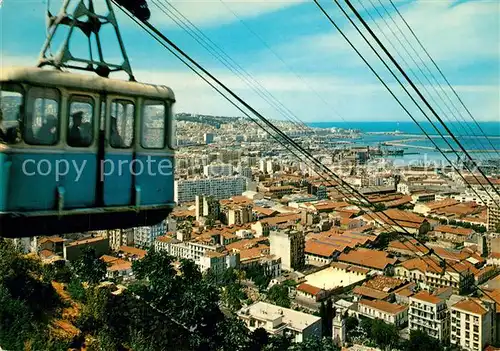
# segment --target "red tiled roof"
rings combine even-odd
[[[434,304],[437,304],[441,302],[443,300],[438,297],[430,294],[429,292],[425,291],[421,291],[411,297],[419,300],[426,302]]]
[[[395,315],[408,309],[408,306],[406,306],[395,304],[390,303],[385,301],[376,300],[372,301],[361,299],[359,302],[360,305],[365,305],[378,310]]]
[[[351,251],[347,254],[343,253],[339,256],[338,260],[340,261],[372,268],[379,269],[385,269],[388,265],[397,263],[397,259],[393,258],[388,258],[388,254],[386,252],[360,248],[361,249]]]
[[[314,296],[318,295],[322,290],[322,289],[316,287],[306,283],[301,283],[297,288],[297,290],[310,294]]]

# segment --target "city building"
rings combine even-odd
[[[474,284],[474,275],[469,268],[469,266],[460,262],[454,263],[450,268],[450,264],[445,265],[430,257],[421,257],[407,260],[403,262],[395,268],[395,275],[419,284],[422,289],[429,290],[440,288],[449,287],[453,288],[454,292],[459,293],[469,291]]]
[[[219,219],[220,215],[220,202],[212,196],[204,196],[196,195],[195,200],[195,208],[196,220],[199,221],[201,217],[210,217],[215,220]]]
[[[108,253],[110,249],[109,239],[104,237],[93,237],[79,240],[71,242],[65,242],[63,249],[63,256],[65,260],[70,261],[78,259],[86,248],[94,248],[95,252],[98,257]]]
[[[134,228],[134,244],[137,246],[146,248],[153,245],[154,241],[157,237],[165,235],[167,227],[165,220],[158,224],[147,227],[140,227]]]
[[[488,231],[496,231],[498,230],[496,229],[500,227],[500,207],[492,205],[488,207],[487,214],[487,227]]]
[[[271,255],[274,255],[281,258],[282,269],[290,271],[298,269],[305,265],[305,238],[302,232],[288,229],[288,230],[271,231],[269,237]]]
[[[253,218],[252,208],[251,204],[246,206],[234,206],[227,210],[227,225],[240,225],[245,224],[251,222]]]
[[[262,328],[272,335],[287,335],[292,336],[294,342],[301,342],[309,338],[321,338],[322,326],[320,317],[315,316],[290,309],[259,301],[247,307],[240,309],[237,313],[238,318],[243,321],[249,330],[253,331],[258,328]]]
[[[253,173],[252,169],[249,167],[244,167],[240,165],[237,168],[237,173],[242,176],[248,179],[252,179]]]
[[[408,306],[405,306],[387,302],[388,301],[374,300],[373,301],[363,299],[358,302],[358,315],[373,319],[380,319],[387,323],[396,325],[398,327],[405,325],[408,321]]]
[[[176,180],[174,183],[174,200],[178,203],[182,203],[194,201],[196,195],[202,195],[213,196],[217,199],[226,199],[236,195],[241,195],[246,189],[246,178],[241,176],[231,176],[227,177],[222,177],[198,179],[188,179]]]
[[[467,350],[474,351],[480,351],[487,345],[495,341],[496,331],[496,308],[495,303],[472,298],[468,298],[458,302],[451,306],[451,344],[459,346]]]
[[[206,145],[210,144],[214,142],[214,134],[212,133],[205,133],[204,136],[204,141]]]
[[[203,272],[209,270],[217,275],[223,273],[226,269],[231,268],[237,268],[239,265],[239,253],[232,253],[212,251],[206,251],[204,255],[200,256],[199,263],[200,270]]]
[[[207,177],[231,176],[233,175],[233,166],[230,164],[212,164],[204,166],[203,171],[204,175]]]
[[[445,299],[435,295],[433,295],[426,291],[422,291],[409,298],[410,303],[409,308],[409,326],[410,330],[422,330],[428,335],[441,341],[446,342],[450,336],[450,319],[448,310]]]
[[[109,243],[112,250],[117,250],[121,246],[125,245],[130,246],[134,244],[134,229],[130,228],[131,229],[113,229],[107,231],[107,235],[109,239]]]

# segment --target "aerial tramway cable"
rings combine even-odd
[[[456,91],[435,61],[429,53],[416,34],[395,5],[392,0],[389,0],[391,4],[396,11],[399,16],[411,33],[414,38],[430,60],[441,76],[446,83],[448,87],[454,94],[457,99],[478,128],[481,134],[485,136],[493,149],[498,154],[500,154],[500,150],[496,148],[486,134],[483,129],[472,114]],[[387,9],[383,3],[379,0],[378,0],[386,12],[389,13]],[[451,101],[451,98],[447,95],[445,90],[442,88],[445,93]],[[391,19],[393,17],[390,15]],[[393,18],[394,22],[397,24]],[[401,33],[403,31],[400,29]],[[422,62],[424,62],[422,58]]]
[[[472,163],[481,175],[500,197],[500,191],[493,185],[488,177],[484,173],[453,133],[423,95],[392,55],[387,49],[356,9],[351,3],[350,0],[344,0],[344,1],[362,24],[379,46],[381,48],[412,88],[417,94],[424,104],[431,112],[440,123],[453,140]],[[423,114],[428,118],[425,113],[400,81],[395,77]],[[355,25],[351,18],[347,14],[337,0],[334,0],[339,7],[353,25]],[[377,54],[377,55],[382,62],[386,65],[385,61]],[[376,52],[376,51],[370,43],[370,47]],[[370,42],[362,35],[366,42]],[[359,28],[355,26],[360,33]],[[480,183],[479,180],[475,179]],[[470,169],[465,165],[470,170]]]
[[[215,58],[247,84],[253,91],[272,106],[279,113],[288,120],[296,127],[300,130],[306,132],[310,132],[311,128],[305,124],[291,111],[246,71],[222,49],[202,32],[202,31],[178,11],[175,6],[166,1],[167,6],[160,1],[150,0],[162,12],[172,20],[176,24],[203,47]],[[168,8],[167,5],[177,12],[176,14]],[[187,23],[183,23],[179,16],[181,16]]]
[[[378,1],[384,9],[390,19],[402,36],[405,43],[403,43],[399,36],[391,26],[384,16],[379,10],[372,0],[369,1],[372,7],[383,21],[390,32],[397,41],[401,47],[436,94],[439,99],[447,109],[448,115],[444,110],[442,106],[438,103],[429,90],[416,73],[388,36],[382,29],[363,2],[359,0],[357,0],[379,31],[384,37],[392,48],[403,62],[434,103],[439,109],[441,114],[446,117],[449,122],[453,123],[448,116],[452,116],[457,124],[465,134],[459,134],[458,136],[468,137],[479,150],[488,150],[477,137],[485,138],[492,146],[492,151],[500,155],[491,142],[485,134],[477,135],[472,129],[450,97],[430,70],[427,65],[422,59],[419,53],[408,39],[403,31],[399,27],[397,23],[384,6],[381,0]],[[478,157],[483,156],[483,161],[487,161],[483,152],[477,152]],[[423,66],[434,82],[433,84],[430,79],[421,67]],[[414,54],[410,53],[407,47],[411,48]],[[455,127],[455,134],[459,129]],[[419,59],[418,63],[415,56]],[[478,125],[475,119],[474,122]]]
[[[481,200],[482,198],[464,177],[464,176],[450,160],[433,139],[432,139],[421,125],[409,111],[372,66],[353,44],[337,24],[331,17],[317,0],[314,0],[315,3],[329,21],[339,32],[377,78],[406,113],[420,129],[433,145],[443,156],[450,164],[456,172],[457,172],[464,182]],[[416,102],[411,94],[407,90],[395,74],[388,66],[371,44],[361,32],[357,26],[347,14],[337,1],[335,0],[338,6],[368,44],[393,76],[407,93],[421,111],[429,120],[439,134],[443,135],[439,130]],[[495,199],[485,188],[479,181],[471,171],[474,177],[483,188],[488,196],[496,203]],[[449,145],[453,151],[453,146]]]

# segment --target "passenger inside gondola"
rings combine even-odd
[[[56,143],[57,139],[57,118],[53,115],[47,115],[45,122],[39,130],[37,134],[37,140],[43,145],[52,145]]]
[[[84,122],[81,124],[80,131],[81,135],[83,144],[86,146],[89,146],[92,142],[92,124],[89,122]]]
[[[110,143],[112,147],[118,148],[122,148],[126,147],[126,146],[123,141],[123,140],[118,131],[117,120],[116,116],[111,116],[111,130]]]
[[[72,126],[69,131],[68,138],[68,145],[75,147],[86,146],[81,130],[82,121],[83,117],[83,111],[79,111],[74,113],[71,117],[72,117]]]

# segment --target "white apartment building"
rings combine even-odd
[[[233,166],[230,164],[210,164],[212,165],[207,165],[203,167],[203,172],[206,177],[232,176],[233,174]]]
[[[488,231],[495,231],[497,227],[500,223],[500,207],[494,206],[489,206],[487,212],[487,227]]]
[[[474,202],[482,206],[495,206],[500,201],[500,197],[490,186],[486,185],[485,186],[488,190],[488,192],[481,188],[476,187],[475,191],[467,190],[462,193],[455,195],[451,195],[450,197],[460,202]]]
[[[200,195],[213,196],[217,199],[226,199],[236,195],[241,195],[246,189],[246,178],[241,176],[230,176],[228,177],[207,178],[201,179],[190,179],[176,180],[174,183],[174,201],[181,203],[194,201],[196,195]]]
[[[138,227],[134,228],[133,237],[134,235],[134,244],[137,246],[146,248],[152,246],[156,238],[165,235],[167,231],[166,221],[165,220],[156,225],[150,226]]]
[[[228,268],[234,268],[238,267],[239,263],[239,253],[234,253],[228,254],[227,252],[223,253],[214,251],[207,251],[204,255],[200,257],[199,264],[200,269],[203,273],[209,269],[216,274],[220,274],[224,272]]]
[[[251,168],[249,167],[245,167],[239,166],[237,170],[238,174],[242,176],[249,179],[253,179],[252,178],[253,173]]]
[[[218,252],[222,251],[224,247],[220,245],[213,245],[195,242],[196,241],[186,241],[182,242],[176,239],[164,236],[156,239],[154,243],[155,250],[162,250],[166,251],[171,255],[176,257],[180,259],[189,259],[193,260],[199,265],[201,257],[205,255],[209,251]]]
[[[134,245],[134,229],[130,228],[131,229],[113,229],[107,231],[107,236],[109,239],[110,248],[117,251],[120,246],[130,246]]]
[[[446,303],[446,300],[438,296],[432,295],[426,291],[422,291],[410,297],[409,312],[409,326],[410,330],[421,330],[430,336],[439,340],[442,341],[448,340],[450,336],[450,321],[449,314]]]
[[[243,321],[249,330],[253,331],[258,328],[262,328],[272,335],[288,335],[292,336],[294,342],[301,342],[309,338],[316,337],[321,338],[322,325],[321,324],[321,318],[316,316],[270,304],[265,302],[260,301],[243,308],[237,312],[238,318]]]
[[[483,301],[478,299],[468,298],[454,304],[451,308],[451,336],[450,340],[452,344],[459,346],[464,349],[472,351],[480,351],[488,344],[494,342],[496,331],[495,317],[496,311],[495,303]]]
[[[438,288],[444,288],[451,287],[457,293],[468,290],[474,283],[474,274],[464,265],[460,263],[456,263],[452,268],[448,265],[444,267],[436,260],[430,257],[426,257],[422,258],[418,257],[406,261],[395,267],[395,276],[404,278],[416,283],[424,290],[430,290]]]
[[[375,300],[371,301],[369,300],[361,299],[358,303],[358,314],[372,319],[380,319],[387,323],[396,325],[397,326],[401,326],[408,322],[408,306],[399,305],[380,300]]]
[[[281,258],[282,270],[292,271],[305,265],[305,235],[301,232],[290,230],[285,230],[283,231],[272,231],[269,236],[270,248],[270,254]]]

